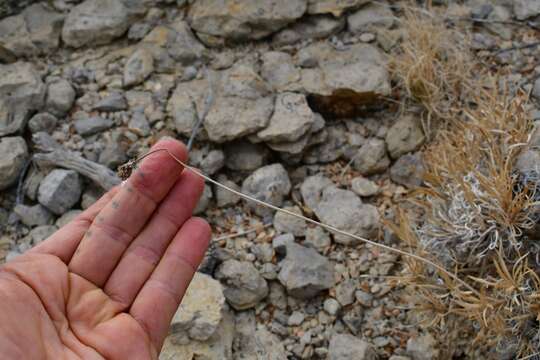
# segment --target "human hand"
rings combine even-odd
[[[211,235],[210,227],[204,220],[192,217],[192,212],[203,190],[204,182],[190,171],[182,171],[182,167],[164,151],[145,158],[125,184],[113,189],[74,220],[33,249],[0,267],[0,359],[157,359],[171,320],[196,269],[202,259]],[[184,145],[174,140],[161,140],[153,149],[165,148],[184,162],[187,157],[187,151]]]

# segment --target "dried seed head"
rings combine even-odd
[[[118,167],[117,171],[117,175],[123,180],[127,180],[130,176],[132,173],[135,168],[136,170],[136,160],[131,160],[126,163]]]

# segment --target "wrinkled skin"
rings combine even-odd
[[[193,275],[203,256],[211,235],[210,228],[204,220],[192,217],[192,212],[202,192],[204,184],[195,174],[183,168],[165,152],[158,152],[144,159],[139,167],[125,183],[112,190],[74,220],[33,249],[0,267],[0,359],[157,359],[171,320]],[[153,148],[165,148],[184,161],[187,157],[186,148],[174,139],[159,141]]]

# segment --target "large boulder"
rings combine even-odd
[[[16,63],[5,65],[0,64],[0,137],[22,131],[31,115],[43,106],[46,91],[46,87],[43,83],[40,75],[31,63],[23,62],[16,62]]]
[[[95,45],[106,44],[116,38],[120,37],[128,30],[130,23],[130,12],[121,0],[86,0],[73,8],[67,17],[62,32],[62,39],[68,45],[77,48],[87,45]]]
[[[251,39],[260,39],[282,28],[300,17],[305,13],[307,6],[307,0],[283,0],[271,1],[245,0],[241,2],[234,0],[200,0],[193,3],[189,9],[188,16],[191,26],[201,36],[230,39],[236,41]]]

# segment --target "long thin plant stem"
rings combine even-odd
[[[409,252],[396,248],[391,247],[359,236],[309,218],[291,211],[283,209],[269,203],[260,200],[224,185],[202,173],[199,170],[188,165],[179,159],[167,149],[157,149],[147,153],[132,161],[128,165],[134,166],[143,159],[152,154],[163,151],[168,153],[173,159],[187,169],[209,182],[219,187],[235,194],[247,200],[255,203],[259,205],[303,220],[309,223],[322,227],[331,232],[351,237],[359,241],[387,251],[411,258],[424,263],[437,269],[468,289],[477,296],[481,296],[477,290],[454,274],[450,272],[443,267],[430,260]]]

